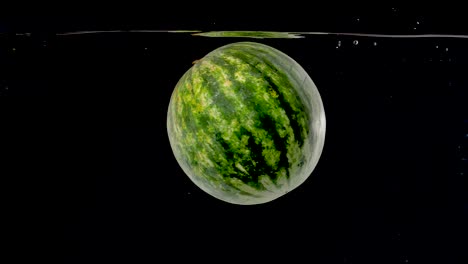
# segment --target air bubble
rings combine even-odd
[[[353,43],[354,45],[358,45],[359,41],[358,43],[358,40],[354,40]]]

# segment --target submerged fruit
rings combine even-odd
[[[167,120],[167,131],[173,152],[182,169],[196,185],[209,194],[226,202],[237,204],[258,204],[268,202],[281,196],[302,184],[315,168],[322,151],[325,135],[325,115],[320,95],[314,83],[301,66],[284,53],[263,44],[250,42],[239,42],[220,47],[199,60],[184,74],[175,87],[169,104]]]

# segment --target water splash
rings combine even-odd
[[[212,31],[190,30],[95,30],[93,31],[79,31],[61,32],[54,34],[58,36],[83,35],[88,34],[101,34],[124,33],[175,33],[184,34],[188,33],[193,36],[212,37],[228,37],[251,38],[263,39],[264,38],[275,38],[296,39],[305,38],[310,35],[348,36],[376,38],[449,38],[468,39],[468,35],[450,34],[383,34],[375,33],[343,32],[291,32],[269,31]],[[16,33],[16,35],[31,36],[33,33],[24,32],[22,33]],[[0,34],[6,34],[4,31]]]
[[[383,34],[361,33],[343,33],[323,32],[292,32],[295,33],[306,35],[326,35],[349,36],[369,37],[382,38],[459,38],[468,39],[468,35],[446,34]]]
[[[66,32],[56,33],[57,36],[78,35],[91,34],[112,33],[192,33],[203,32],[199,30],[97,30],[95,31],[80,31]]]
[[[239,37],[256,38],[260,39],[267,38],[283,38],[287,39],[296,38],[305,38],[302,35],[294,33],[285,32],[265,31],[211,31],[209,32],[205,32],[192,34],[192,36],[216,37]]]

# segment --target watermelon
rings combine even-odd
[[[216,49],[199,60],[183,75],[174,88],[169,104],[167,116],[167,131],[172,151],[178,163],[187,176],[201,189],[213,197],[232,204],[249,205],[269,202],[285,194],[299,186],[309,177],[316,165],[323,149],[325,134],[325,113],[320,95],[314,83],[302,67],[290,57],[275,48],[255,42],[238,42],[226,45]]]

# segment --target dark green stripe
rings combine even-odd
[[[260,119],[262,126],[261,128],[267,131],[272,138],[274,143],[274,148],[280,152],[280,159],[278,163],[277,162],[278,167],[276,169],[277,172],[281,171],[282,167],[286,169],[286,175],[289,179],[289,170],[290,164],[287,155],[288,151],[287,148],[287,144],[285,139],[281,138],[276,128],[276,125],[274,120],[270,115],[266,114],[262,114]]]
[[[269,175],[273,181],[276,177],[276,174],[273,169],[273,168],[269,166],[264,158],[261,154],[262,150],[261,142],[257,143],[252,133],[246,129],[242,127],[240,133],[241,135],[245,135],[249,137],[247,146],[250,151],[250,158],[256,162],[255,166],[252,164],[245,164],[247,168],[246,169],[252,177],[252,181],[258,184],[259,176],[264,175]]]
[[[238,170],[238,174],[224,173],[223,172],[223,176],[226,177],[236,178],[240,180],[249,186],[254,187],[258,189],[262,189],[262,187],[259,183],[259,176],[267,172],[272,172],[271,167],[270,169],[266,169],[268,166],[265,161],[261,159],[261,155],[257,153],[261,153],[262,149],[261,145],[257,144],[253,138],[252,134],[248,131],[245,128],[240,135],[248,135],[249,137],[248,146],[252,154],[250,158],[257,162],[257,166],[253,166],[253,164],[246,159],[236,160],[240,157],[236,157],[234,152],[231,147],[229,143],[224,140],[218,132],[216,135],[216,139],[219,144],[224,148],[224,152],[227,158],[231,160],[235,160],[243,166],[247,172],[246,174]],[[234,161],[231,165],[232,169],[236,169]]]
[[[290,125],[293,131],[295,140],[298,142],[300,148],[303,144],[304,143],[304,139],[302,135],[302,130],[297,120],[298,116],[300,113],[293,110],[291,106],[285,99],[283,95],[280,91],[281,90],[276,84],[269,76],[265,75],[264,79],[268,82],[270,86],[278,95],[277,99],[279,102],[280,106],[285,112],[290,122]],[[300,107],[303,108],[303,106]]]
[[[258,177],[262,175],[268,175],[274,181],[277,177],[277,172],[279,172],[281,168],[288,168],[289,165],[287,157],[287,146],[286,141],[281,138],[276,128],[275,120],[258,104],[249,100],[243,102],[247,107],[248,112],[254,112],[258,121],[254,124],[260,124],[255,127],[265,130],[272,139],[274,143],[274,148],[281,152],[278,168],[274,168],[267,164],[265,158],[262,154],[261,156],[262,150],[261,142],[256,142],[252,133],[247,129],[241,126],[241,130],[237,135],[240,140],[243,135],[249,136],[248,147],[252,153],[250,158],[256,162],[256,167],[242,160],[240,163],[246,170],[251,177],[237,177],[247,184],[251,181],[258,184]],[[239,87],[243,87],[244,85],[236,80],[234,74],[237,68],[233,66],[227,61],[219,57],[213,57],[209,60],[225,69],[229,69],[225,73],[230,81],[232,82],[232,88],[237,90]],[[253,95],[250,89],[242,89],[239,94],[246,94]],[[226,142],[222,144],[228,145]],[[287,177],[289,173],[287,169]],[[244,76],[247,78],[250,76]],[[239,117],[241,120],[242,116]]]
[[[273,168],[266,163],[265,157],[257,154],[262,152],[261,142],[259,145],[252,139],[253,135],[244,128],[245,132],[243,134],[250,136],[249,141],[249,148],[251,148],[251,153],[254,153],[255,157],[251,157],[256,161],[259,162],[258,169],[252,171],[252,175],[254,175],[256,181],[258,182],[258,176],[265,174],[270,176],[273,181],[277,179],[277,174],[282,168],[286,168],[286,175],[289,179],[289,171],[288,169],[290,165],[287,156],[288,151],[287,148],[287,138],[290,134],[286,134],[286,138],[281,138],[277,130],[276,122],[269,114],[267,109],[263,109],[261,105],[246,101],[245,104],[250,106],[248,110],[257,113],[259,122],[255,123],[261,125],[256,128],[260,128],[268,132],[268,135],[273,139],[275,149],[281,152],[277,168]],[[230,70],[225,73],[228,74],[233,83],[233,87],[241,87],[244,85],[236,80],[233,73],[238,69],[226,60],[220,57],[209,58],[224,68],[228,69]],[[243,89],[241,93],[249,93],[251,89]],[[249,64],[247,64],[252,70],[256,70],[256,68]],[[276,86],[275,92],[280,95],[279,90]],[[250,76],[245,76],[246,80]]]
[[[243,182],[258,189],[263,187],[259,183],[259,176],[264,175],[270,176],[272,180],[275,180],[277,176],[274,168],[268,165],[265,159],[262,155],[262,149],[261,142],[256,142],[252,133],[245,128],[241,126],[241,131],[236,131],[235,134],[240,140],[244,135],[249,137],[247,147],[250,151],[250,157],[244,158],[235,156],[235,150],[233,151],[231,145],[221,137],[220,130],[216,135],[216,141],[221,145],[224,150],[223,152],[228,160],[232,160],[231,167],[239,173],[236,174],[226,173],[226,167],[217,162],[219,172],[225,177],[232,177],[240,179]],[[219,87],[216,77],[211,75],[209,72],[202,75],[204,79],[203,82],[209,83],[207,87],[209,91],[217,91],[218,95],[216,101],[221,104],[220,108],[222,109],[221,114],[229,121],[237,116],[232,116],[232,111],[235,105],[227,98]],[[232,83],[232,89],[237,89],[243,85],[236,81],[232,73],[232,72],[236,70],[231,67],[231,71],[224,71],[228,78]],[[210,58],[210,62],[214,65],[222,67],[224,69],[227,67],[226,63],[218,58]],[[255,104],[250,101],[243,101],[248,107],[247,111],[253,111],[256,115],[260,114],[259,109],[254,110]],[[236,162],[242,165],[247,172],[247,174],[243,173],[234,166]],[[282,154],[286,158],[287,150],[283,147]],[[242,93],[248,92],[248,89],[243,89]],[[240,122],[242,120],[242,116],[238,116]],[[262,120],[258,120],[261,122],[254,122],[261,125]],[[255,161],[256,165],[252,164],[251,160]],[[232,118],[227,118],[228,116]]]
[[[240,69],[238,69],[227,61],[220,57],[211,57],[209,60],[214,64],[222,68],[226,69],[225,73],[228,77],[232,84],[231,87],[238,98],[247,108],[248,111],[256,113],[259,111],[254,107],[258,107],[258,103],[250,99],[254,97],[254,91],[245,87],[245,85],[237,80],[234,74]],[[249,78],[248,72],[241,72],[246,79],[247,83]],[[253,68],[250,65],[248,66]]]
[[[201,71],[199,75],[201,79],[201,84],[200,84],[209,95],[210,99],[217,93],[216,102],[216,106],[218,107],[223,118],[229,121],[232,119],[230,115],[227,115],[228,110],[232,112],[233,106],[225,96],[216,87],[217,81],[214,77],[213,79],[211,74],[207,73],[203,73],[201,67],[197,65],[193,70]],[[215,169],[214,173],[218,173],[223,174],[225,169],[226,164],[222,164],[218,157],[215,154],[223,153],[227,155],[228,160],[233,156],[229,156],[229,151],[226,151],[226,145],[218,141],[219,137],[219,130],[216,130],[214,137],[220,145],[214,147],[219,150],[214,152],[208,151],[207,153],[208,157],[213,163],[217,165]],[[215,124],[216,120],[212,119],[208,112],[199,112],[195,118],[198,123],[200,131],[204,131],[206,127],[211,126],[217,128]],[[201,148],[205,148],[202,140],[197,140],[197,145],[199,145],[198,152]],[[188,111],[193,112],[191,104],[188,108]],[[195,159],[194,156],[196,153],[195,151],[190,157],[191,159]]]
[[[196,131],[197,127],[194,121],[194,117],[190,105],[182,101],[181,103],[183,107],[182,111],[179,113],[178,111],[176,112],[187,129],[182,130],[183,135],[184,139],[189,133],[193,133],[193,131]],[[177,91],[181,94],[181,98],[187,91],[184,86],[191,81],[191,71],[188,71],[183,77],[181,84],[184,89],[180,89]],[[191,157],[196,151],[197,146],[190,144],[185,144],[184,148]],[[197,166],[197,162],[191,159],[187,161],[193,166]]]
[[[296,113],[292,115],[291,126],[293,129],[295,137],[298,142],[300,147],[302,147],[304,142],[304,138],[308,136],[308,127],[301,127],[297,119],[304,118],[309,121],[309,113],[305,109],[304,105],[302,104],[301,99],[291,83],[290,82],[288,77],[285,73],[281,71],[277,71],[277,67],[271,62],[277,61],[279,56],[282,54],[279,51],[272,49],[265,50],[265,48],[258,45],[254,45],[250,43],[244,43],[244,45],[249,48],[253,52],[249,52],[254,56],[255,56],[265,64],[269,69],[273,71],[280,76],[279,80],[282,81],[287,81],[287,82],[278,84],[278,87],[282,85],[286,88],[294,92],[294,100],[300,103],[296,105],[300,108],[299,111],[295,111],[291,108],[291,104],[287,102],[284,97],[278,99],[282,101],[282,105],[285,110],[290,113]],[[274,81],[270,80],[269,82],[271,83]],[[301,86],[304,83],[300,83]],[[269,75],[268,78],[271,79]]]
[[[288,78],[283,72],[277,71],[276,67],[267,60],[260,58],[265,65],[273,71],[274,71],[280,76],[280,80],[287,80],[287,82],[283,84],[285,89],[291,89],[291,91],[294,91],[294,96],[299,104],[297,104],[299,111],[292,110],[291,103],[286,101],[284,97],[283,93],[280,92],[280,87],[273,81],[269,75],[266,75],[265,78],[271,86],[279,95],[277,99],[279,100],[281,106],[285,111],[290,121],[291,128],[293,129],[294,135],[300,147],[302,147],[304,142],[304,138],[302,132],[302,128],[297,120],[301,114],[305,113],[305,109],[296,91],[293,87]]]
[[[235,134],[240,140],[244,135],[249,137],[247,147],[250,151],[251,155],[245,159],[235,156],[235,151],[232,150],[232,146],[222,138],[221,133],[222,131],[218,129],[215,138],[218,143],[223,149],[222,153],[225,155],[228,161],[232,161],[230,165],[238,174],[226,173],[226,164],[221,164],[217,158],[213,159],[217,167],[217,171],[225,177],[237,178],[246,184],[257,189],[262,189],[262,187],[259,183],[259,176],[264,175],[268,175],[273,179],[277,178],[272,168],[268,165],[262,155],[261,156],[262,150],[261,142],[256,143],[253,134],[245,128],[241,126],[240,131],[234,131]],[[226,97],[219,85],[215,76],[214,76],[208,72],[200,75],[203,76],[203,82],[210,93],[217,92],[216,103],[219,108],[223,118],[229,122],[234,118],[237,118],[235,105]],[[232,83],[232,87],[239,87],[235,85],[240,85],[229,72],[225,73],[230,76],[228,78]],[[242,165],[248,174],[243,173],[234,166],[236,162]],[[214,65],[220,66],[224,68],[224,65],[219,65],[220,61],[210,58],[210,62]],[[243,103],[254,105],[251,101],[247,101]],[[251,163],[252,159],[256,163],[256,167]],[[241,123],[242,121],[242,116],[237,117]]]
[[[288,77],[284,74],[280,72],[272,65],[267,61],[260,57],[259,57],[254,53],[249,53],[246,57],[247,51],[234,52],[230,50],[228,51],[224,51],[225,53],[243,60],[243,62],[249,65],[252,69],[263,76],[270,86],[278,95],[277,99],[281,107],[285,112],[288,118],[296,140],[301,148],[304,142],[304,137],[302,133],[302,128],[297,120],[300,114],[305,111],[303,104],[302,104],[298,95],[289,81]],[[267,66],[271,71],[275,72],[280,75],[280,79],[285,81],[284,88],[280,88],[272,79],[268,74],[268,71],[263,71],[256,66],[259,64],[263,64]],[[294,93],[297,99],[299,104],[297,104],[301,111],[295,111],[291,106],[291,102],[286,101],[283,93],[283,89],[291,89]],[[252,60],[252,56],[255,60],[257,61]]]
[[[215,76],[208,71],[208,69],[204,69],[200,75],[202,80],[202,84],[210,95],[211,98],[214,98],[216,106],[220,109],[222,114],[226,117],[226,120],[231,121],[235,116],[235,112],[236,106],[227,98],[223,92],[223,90],[219,88],[220,84]]]
[[[195,140],[195,144],[190,144],[184,143],[187,154],[187,161],[190,165],[199,169],[214,179],[212,173],[220,172],[221,165],[214,170],[209,168],[206,168],[199,163],[196,157],[197,153],[202,149],[206,148],[203,141],[199,139],[196,134],[196,131],[201,131],[208,126],[213,126],[213,121],[207,112],[199,112],[194,109],[197,107],[188,102],[181,102],[183,105],[183,111],[179,114],[188,128],[183,130],[181,142],[184,142],[186,137],[191,134]],[[179,91],[182,96],[187,93],[192,93],[185,86],[190,83],[193,90],[192,71],[198,70],[195,66],[187,73],[186,77],[183,81],[183,86],[181,86]],[[220,147],[218,151],[212,152],[208,150],[206,154],[210,160],[214,161],[218,160],[215,154],[224,149]],[[211,88],[208,81],[202,78],[202,81],[201,86],[207,88]],[[211,89],[206,89],[211,98],[213,95]],[[201,74],[203,78],[207,75]]]
[[[225,155],[226,159],[230,165],[224,164],[217,156],[209,155],[210,158],[216,166],[216,171],[224,177],[238,178],[238,179],[252,187],[259,189],[262,189],[258,181],[258,174],[250,173],[249,169],[253,165],[246,162],[248,161],[238,157],[229,142],[223,139],[221,135],[221,130],[217,128],[216,124],[213,126],[216,130],[214,137],[219,146],[221,151],[216,153],[222,153]],[[236,105],[227,98],[220,86],[221,85],[216,77],[206,69],[204,69],[200,75],[202,79],[202,85],[210,95],[210,97],[216,96],[216,105],[220,111],[222,118],[228,122],[232,121],[232,119],[237,118],[236,113]],[[246,170],[250,174],[246,174],[242,172],[235,167],[235,162],[239,162]],[[236,170],[236,174],[230,173],[227,171],[230,169]],[[211,122],[216,122],[207,115],[206,118]],[[218,66],[216,63],[210,60],[213,65]]]

